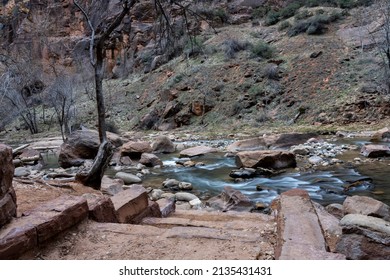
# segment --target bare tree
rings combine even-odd
[[[47,99],[49,104],[54,110],[58,123],[60,127],[61,133],[63,140],[69,135],[71,131],[70,122],[75,116],[75,105],[74,84],[74,80],[70,77],[66,76],[62,76],[57,78],[48,91],[48,97]]]
[[[93,17],[85,8],[80,5],[79,1],[74,0],[73,2],[83,15],[86,21],[90,31],[89,40],[89,60],[94,70],[96,105],[97,103],[98,124],[99,138],[101,142],[98,153],[90,170],[86,172],[83,171],[77,174],[76,179],[86,185],[99,189],[104,171],[112,155],[112,149],[110,143],[107,141],[105,115],[106,112],[105,107],[103,90],[104,64],[106,52],[109,43],[117,33],[116,29],[120,26],[123,20],[126,16],[130,16],[132,9],[138,1],[134,0],[121,0],[121,11],[115,16],[111,18],[106,18],[102,21],[96,23],[96,16]],[[178,31],[174,17],[180,15],[184,18],[182,25],[185,31],[191,35],[190,17],[196,17],[196,13],[189,8],[191,4],[180,0],[153,0],[156,16],[155,22],[159,28],[156,37],[157,44],[161,53],[167,50],[171,50],[177,39],[183,33]],[[108,1],[100,2],[100,7],[107,7]],[[94,4],[99,5],[99,3]]]
[[[368,32],[371,34],[374,43],[378,49],[380,55],[382,59],[383,67],[383,84],[385,93],[390,94],[390,0],[379,0],[377,4],[377,9],[379,17],[380,27]]]
[[[2,102],[2,106],[10,106],[16,114],[20,116],[23,122],[28,128],[32,134],[39,133],[38,122],[38,112],[37,107],[43,103],[42,94],[45,86],[41,78],[39,69],[34,69],[33,65],[30,61],[17,62],[13,61],[13,63],[8,65],[8,69],[1,77],[0,82],[1,98],[7,102]]]

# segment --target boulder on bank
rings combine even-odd
[[[365,260],[369,259],[374,260],[390,260],[390,226],[389,222],[379,218],[358,214],[348,214],[339,222],[343,229],[343,234],[340,240],[337,244],[336,251],[346,255],[347,259],[360,260]]]
[[[193,157],[203,155],[205,154],[217,152],[218,150],[214,148],[205,146],[198,146],[190,148],[181,151],[180,153],[180,157]]]
[[[374,158],[390,156],[390,150],[389,146],[385,145],[364,145],[361,150],[361,154],[366,157],[370,158]]]
[[[152,152],[152,148],[149,142],[141,141],[130,141],[122,145],[121,150],[121,156],[128,156],[132,159],[138,160],[140,159],[142,154],[145,153],[150,153]]]
[[[94,159],[98,152],[100,144],[99,135],[97,131],[93,130],[85,129],[77,130],[71,133],[62,145],[61,144],[58,162],[61,167],[66,168],[74,166],[81,166],[86,159]],[[122,143],[119,136],[115,134],[111,133],[107,133],[108,139],[112,145],[116,147],[118,145]]]
[[[344,202],[343,206],[345,214],[359,214],[376,217],[383,219],[390,222],[390,207],[382,202],[369,197],[363,196],[359,196],[355,195],[357,196],[347,197]]]
[[[77,130],[72,133],[65,141],[61,146],[58,161],[60,166],[64,168],[68,168],[74,166],[81,166],[84,162],[85,159],[94,159],[98,151],[100,143],[98,134],[96,131],[88,130]]]
[[[12,185],[12,183],[14,172],[13,158],[12,151],[11,147],[7,146],[3,144],[0,144],[0,229],[4,225],[11,221],[12,217],[16,217],[16,208],[17,210],[16,201],[16,195]]]
[[[237,167],[255,168],[260,167],[264,168],[273,169],[293,168],[297,165],[295,157],[293,153],[287,151],[279,150],[267,150],[263,151],[250,151],[240,152],[236,154],[235,160]]]
[[[152,142],[151,146],[154,153],[171,153],[175,152],[175,147],[173,143],[168,136],[159,136]]]
[[[374,142],[390,142],[390,129],[386,127],[386,128],[381,129],[375,132],[371,137],[371,141]]]

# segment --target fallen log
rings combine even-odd
[[[12,153],[14,157],[21,151],[27,147],[31,145],[29,144],[25,144],[12,150]]]
[[[41,159],[41,156],[39,155],[35,155],[37,156],[27,157],[19,158],[19,160],[23,163],[33,162],[37,161]]]

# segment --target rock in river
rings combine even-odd
[[[142,182],[142,179],[135,175],[130,173],[122,172],[118,172],[117,174],[116,172],[115,178],[121,179],[123,180],[125,184],[136,184]]]
[[[265,168],[274,169],[292,168],[296,167],[296,161],[295,156],[293,153],[281,150],[267,150],[263,151],[261,150],[259,151],[249,151],[241,152],[237,153],[235,160],[238,167],[245,167],[254,168],[261,167]]]
[[[197,146],[195,147],[189,148],[181,151],[180,153],[180,157],[193,157],[203,155],[208,153],[212,153],[217,152],[217,149],[211,147],[203,146]]]

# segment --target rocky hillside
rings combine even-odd
[[[258,128],[297,125],[344,125],[357,123],[374,125],[379,122],[386,122],[390,115],[390,101],[383,80],[383,67],[380,52],[376,46],[384,21],[377,17],[378,7],[370,1],[273,1],[235,0],[231,1],[191,1],[193,9],[199,15],[198,20],[190,19],[191,40],[184,34],[171,51],[163,54],[158,48],[153,1],[139,1],[112,38],[106,63],[107,79],[105,85],[108,108],[107,117],[110,123],[121,130],[140,129],[167,130],[190,126],[194,129],[214,131],[218,128],[233,131],[248,128]],[[19,1],[2,1],[1,18],[2,53],[7,55],[28,52],[28,57],[42,66],[44,84],[48,87],[55,73],[76,73],[81,83],[78,96],[76,122],[91,126],[95,125],[94,101],[89,99],[89,79],[91,70],[88,66],[87,50],[89,31],[82,15],[70,0],[57,1],[43,0]],[[103,17],[109,20],[118,13],[119,1],[104,1],[105,6],[94,6],[92,0],[79,1],[94,15],[93,20],[97,22]],[[183,26],[183,15],[172,12],[172,19],[176,26]],[[11,130],[19,126],[14,123],[4,128]]]

